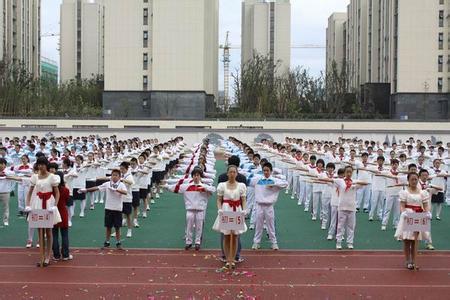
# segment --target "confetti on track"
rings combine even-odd
[[[216,272],[221,266],[214,251],[193,252],[172,250],[151,250],[103,251],[91,249],[79,249],[73,251],[74,261],[53,263],[49,267],[41,269],[35,266],[38,256],[38,251],[3,247],[0,251],[0,299],[180,299],[328,299],[354,299],[358,298],[375,299],[385,298],[396,299],[439,299],[450,292],[450,252],[429,252],[420,254],[419,261],[421,267],[419,271],[411,271],[404,269],[402,252],[388,251],[356,251],[352,252],[318,251],[314,252],[302,251],[263,251],[259,252],[243,251],[244,261],[233,274]]]

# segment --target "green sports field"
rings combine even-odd
[[[151,206],[151,210],[147,219],[139,219],[140,228],[133,229],[133,237],[125,239],[123,245],[130,248],[184,248],[185,210],[183,200],[181,195],[164,192],[156,204]],[[276,226],[279,245],[281,249],[300,249],[319,250],[334,249],[336,243],[326,240],[326,231],[321,230],[319,222],[312,222],[309,213],[303,212],[303,208],[297,206],[296,200],[291,200],[289,195],[282,193],[276,207]],[[87,210],[86,218],[79,218],[79,203],[77,203],[73,224],[69,234],[71,247],[100,247],[104,242],[103,209],[98,203],[94,211]],[[380,231],[380,221],[368,222],[368,214],[358,213],[355,237],[355,249],[401,249],[401,244],[393,238],[394,231],[391,227],[386,231]],[[6,228],[0,226],[0,247],[25,247],[27,235],[27,224],[25,219],[16,217],[17,211],[16,199],[12,197],[11,201],[10,226]],[[437,250],[450,250],[450,240],[448,236],[450,229],[449,208],[445,207],[441,216],[442,221],[432,220],[432,232],[434,244]],[[211,197],[206,217],[203,242],[203,248],[220,248],[219,235],[211,229],[217,213],[215,197]],[[254,231],[249,231],[242,236],[242,243],[244,248],[251,248]],[[225,170],[225,166],[222,161],[218,161],[217,168],[219,174]],[[265,236],[262,243],[262,248],[270,248],[270,244]]]

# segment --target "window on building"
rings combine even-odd
[[[148,53],[144,53],[143,56],[143,68],[144,70],[148,70]]]
[[[439,55],[438,58],[438,72],[443,72],[443,55]]]
[[[149,105],[149,99],[147,98],[143,98],[142,104],[144,109],[147,109]]]
[[[439,27],[444,27],[444,10],[440,10],[439,13]]]
[[[143,23],[144,25],[148,25],[148,8],[144,8],[143,13]]]
[[[438,38],[438,40],[439,50],[443,50],[444,38],[444,33],[440,32]]]
[[[144,3],[148,3],[148,0],[143,0]]]
[[[143,34],[143,47],[146,48],[148,47],[148,31],[144,31]]]
[[[147,90],[148,88],[148,77],[149,76],[145,75],[143,77],[143,90]]]
[[[439,0],[439,4],[442,5],[444,5],[444,0]]]
[[[438,79],[437,85],[438,83],[438,92],[441,93],[442,93],[443,89],[443,79],[444,78],[440,77]]]

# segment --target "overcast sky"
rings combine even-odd
[[[350,0],[291,0],[292,12],[292,44],[297,45],[310,44],[325,45],[327,20],[330,14],[334,12],[344,12]],[[242,0],[220,0],[220,38],[219,43],[223,44],[225,37],[225,33],[229,30],[231,43],[235,45],[241,45],[241,4]],[[325,69],[325,49],[292,49],[291,66],[303,66],[307,68],[314,74],[318,74]],[[62,0],[41,0],[42,24],[42,33],[59,33],[59,7]],[[58,47],[59,37],[44,37],[42,40],[42,55],[53,60],[59,61],[59,56]],[[233,72],[240,66],[240,51],[236,49],[231,51],[231,69]],[[220,63],[219,88],[223,88],[223,65]]]

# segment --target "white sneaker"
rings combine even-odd
[[[95,207],[94,204],[91,204],[90,206],[90,210],[94,210]]]
[[[7,226],[5,227],[9,226],[9,222],[7,221],[5,221],[4,224],[4,226]]]
[[[153,199],[151,199],[150,203],[153,204],[155,204],[155,200]]]
[[[328,235],[327,238],[327,240],[331,241],[332,239],[333,241],[333,236],[332,235]]]
[[[159,193],[156,193],[155,196],[156,199],[159,199],[160,197]]]
[[[147,203],[146,210],[146,211],[150,211],[150,207]],[[154,202],[153,201],[153,203],[154,203]]]
[[[134,222],[134,227],[137,228],[139,228],[139,224],[137,220],[138,219],[134,219],[133,224]]]
[[[79,216],[80,218],[84,218],[85,217],[85,213],[84,212],[80,212]]]
[[[127,220],[125,219],[122,220],[122,225],[123,227],[127,225]]]
[[[61,260],[66,261],[73,260],[73,255],[71,254],[70,253],[68,257],[65,257]]]
[[[252,249],[252,250],[256,250],[260,249],[260,245],[258,244],[253,244]]]
[[[295,199],[295,195],[291,195],[291,199]]]
[[[70,221],[68,221],[68,226],[71,227],[72,227],[72,222]]]
[[[354,249],[354,248],[353,244],[347,244],[347,248],[350,249]]]
[[[310,209],[306,208],[305,207],[304,212],[308,212],[309,210]]]
[[[126,236],[127,238],[131,238],[132,236],[132,231],[133,230],[129,229],[128,228]]]
[[[302,204],[299,200],[297,204],[299,206],[301,206]]]
[[[321,228],[321,230],[326,230],[326,225],[322,225]]]
[[[289,194],[289,191],[290,190],[286,189],[285,194]]]
[[[96,199],[95,198],[94,203],[99,203],[99,201],[100,200]]]
[[[317,217],[313,216],[312,219],[312,221],[316,221],[317,219]]]
[[[116,235],[115,231],[114,233],[113,231],[111,234],[111,237],[115,237]]]
[[[381,226],[381,230],[384,231],[386,231],[386,226],[382,225],[384,226]]]
[[[147,218],[147,212],[143,212],[142,215],[143,218]]]
[[[28,240],[26,246],[26,248],[31,248],[32,246],[32,241]]]
[[[249,228],[250,230],[254,230],[255,229],[255,225],[250,225]]]
[[[342,250],[342,246],[339,242],[337,245],[336,243],[336,249],[338,250]]]
[[[276,250],[275,251],[279,250],[279,246],[275,243],[276,244],[272,244],[272,250]]]
[[[98,202],[101,204],[105,203],[104,202],[104,200],[102,199]]]

